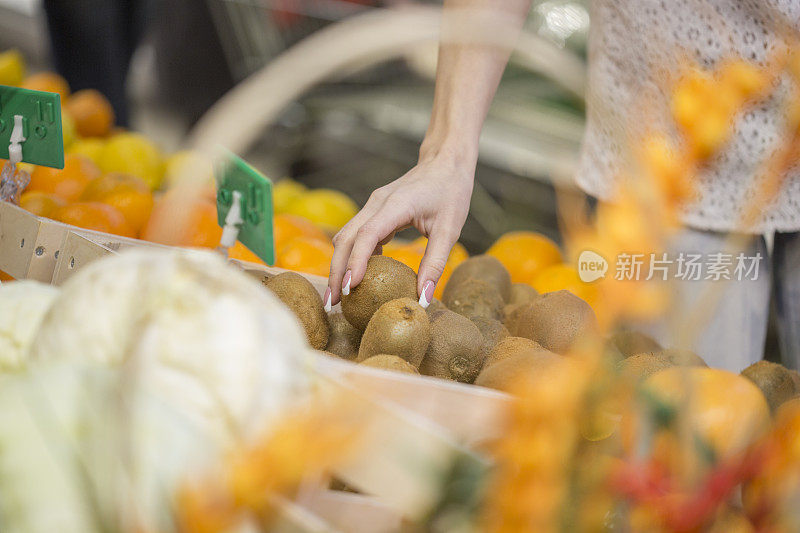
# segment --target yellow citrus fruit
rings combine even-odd
[[[273,185],[273,202],[274,212],[277,214],[285,213],[290,203],[307,192],[308,190],[303,184],[288,178],[284,178]]]
[[[166,188],[171,188],[180,182],[186,180],[196,183],[200,183],[204,185],[210,184],[214,184],[214,174],[212,161],[209,157],[199,152],[188,150],[184,150],[175,153],[166,159],[164,167],[164,183]]]
[[[64,206],[67,202],[62,198],[55,194],[41,191],[31,191],[22,193],[20,200],[20,207],[37,216],[51,218],[54,211],[59,208]]]
[[[342,192],[328,189],[317,189],[304,194],[290,202],[285,211],[287,213],[305,217],[329,233],[334,233],[347,223],[358,211],[357,205],[346,195]]]
[[[26,67],[24,58],[20,52],[15,49],[11,49],[0,53],[0,85],[14,86],[18,86],[22,83],[25,76]]]
[[[21,85],[22,88],[41,91],[57,93],[60,95],[62,106],[66,103],[70,95],[70,88],[66,80],[61,76],[52,72],[41,72],[29,76],[24,79]]]
[[[163,170],[163,164],[161,152],[155,144],[141,134],[126,132],[115,135],[108,140],[100,156],[100,168],[105,172],[116,172],[135,175],[143,179],[152,190],[158,189],[162,182]]]
[[[62,109],[62,130],[63,142],[65,150],[69,148],[74,142],[77,136],[75,123],[69,114]]]
[[[99,166],[100,158],[105,144],[104,140],[96,138],[85,138],[83,139],[77,139],[68,146],[67,153],[70,154],[80,154],[92,160],[95,164]]]
[[[542,269],[535,277],[531,285],[541,294],[563,290],[567,290],[584,300],[592,306],[595,305],[598,295],[598,290],[596,284],[583,282],[580,278],[576,269],[569,264],[559,263]]]
[[[305,237],[297,237],[281,247],[277,254],[277,266],[290,270],[326,277],[329,275],[330,267],[334,249],[332,243],[317,239]]]
[[[504,234],[488,249],[486,253],[498,259],[508,270],[514,283],[523,283],[532,284],[536,276],[542,269],[562,261],[562,255],[557,245],[544,235],[535,232],[525,231],[517,231]]]

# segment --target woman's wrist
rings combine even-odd
[[[438,139],[427,136],[420,147],[418,164],[439,164],[451,168],[458,173],[463,173],[472,178],[477,163],[478,151],[477,142],[469,141],[462,139]]]

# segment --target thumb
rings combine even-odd
[[[447,231],[440,230],[431,233],[428,242],[424,256],[421,262],[418,274],[418,293],[420,296],[420,304],[426,309],[433,299],[433,295],[436,285],[440,279],[448,259],[450,251],[456,240],[457,236],[452,236]]]

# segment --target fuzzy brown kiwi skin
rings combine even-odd
[[[509,300],[508,301],[508,305],[527,303],[532,302],[540,296],[539,292],[531,286],[525,283],[512,283]]]
[[[654,339],[640,332],[633,330],[623,329],[613,334],[608,341],[615,346],[623,357],[629,357],[636,354],[657,352],[663,349]]]
[[[372,316],[362,337],[357,359],[360,362],[378,354],[396,355],[406,360],[414,367],[418,368],[427,350],[431,336],[430,322],[427,314],[417,301],[407,298],[400,298],[383,304]]]
[[[421,374],[468,383],[472,383],[479,373],[486,355],[482,348],[483,344],[483,338],[477,327],[467,318],[448,310],[436,312],[431,322],[431,339],[427,351],[419,369]]]
[[[426,310],[429,317],[438,311],[447,309],[445,305],[438,299],[434,298]]]
[[[475,385],[510,392],[510,388],[517,380],[527,378],[534,378],[544,369],[561,361],[562,357],[545,350],[537,353],[524,352],[514,355],[484,368],[475,381]]]
[[[504,300],[497,289],[483,280],[471,278],[463,281],[450,291],[445,291],[443,302],[447,308],[468,318],[482,318],[499,320],[503,315]]]
[[[326,350],[344,359],[353,360],[357,357],[362,335],[360,331],[355,328],[349,323],[341,312],[339,312],[328,315],[328,319],[330,328],[330,335]]]
[[[498,343],[509,336],[507,328],[498,320],[475,317],[470,319],[478,328],[484,340],[483,349],[486,354],[490,353]]]
[[[417,299],[417,277],[412,269],[400,262],[385,256],[373,256],[369,259],[364,277],[358,285],[350,290],[349,295],[342,295],[341,301],[342,311],[346,319],[357,329],[363,332],[366,328],[372,315],[384,304],[392,300],[405,297],[413,299]]]
[[[546,293],[525,307],[516,321],[516,327],[512,334],[534,340],[547,349],[558,354],[566,354],[573,344],[581,338],[597,335],[598,329],[597,320],[591,307],[584,301],[567,290],[561,290],[554,292]]]
[[[509,336],[501,340],[489,353],[484,363],[484,369],[505,359],[522,354],[535,354],[539,352],[548,352],[541,345],[529,339],[520,337]]]
[[[451,275],[447,283],[443,296],[443,301],[447,300],[445,295],[450,291],[456,289],[459,284],[468,279],[479,279],[491,285],[497,289],[504,302],[508,302],[511,296],[511,281],[510,274],[500,261],[493,257],[486,255],[478,255],[469,258],[458,265]]]
[[[741,375],[753,382],[763,393],[772,412],[774,413],[780,405],[796,396],[798,392],[796,388],[795,381],[790,371],[781,365],[773,362],[763,360],[755,363],[742,371]]]
[[[389,354],[379,354],[370,357],[359,363],[360,365],[411,374],[419,374],[418,370],[404,359],[398,356]]]
[[[289,307],[303,325],[310,345],[316,350],[324,350],[327,346],[330,333],[328,322],[321,297],[312,284],[304,277],[293,272],[283,272],[263,282],[265,286],[273,292],[283,303]]]
[[[617,366],[622,376],[634,382],[641,382],[657,372],[677,365],[669,359],[658,354],[650,353],[632,355],[620,361]]]

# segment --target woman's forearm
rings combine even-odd
[[[442,41],[440,45],[433,108],[430,123],[420,150],[420,162],[439,156],[453,157],[460,160],[473,161],[477,160],[477,146],[482,126],[510,54],[509,48],[484,43],[468,44],[470,29],[481,25],[481,21],[491,17],[487,14],[496,14],[508,27],[504,31],[519,32],[530,10],[531,0],[445,0],[442,27]]]

